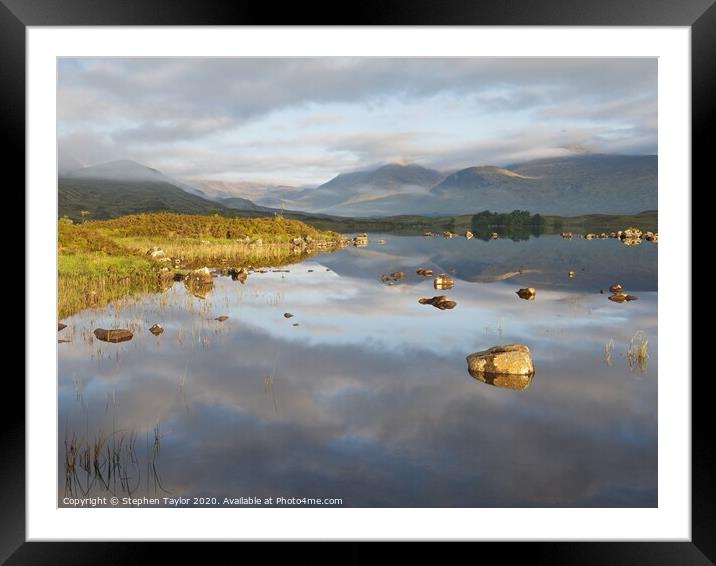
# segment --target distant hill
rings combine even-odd
[[[598,213],[631,214],[657,207],[657,177],[658,161],[656,156],[579,155],[567,157],[536,160],[504,167],[488,166],[469,167],[447,175],[415,165],[388,165],[374,170],[342,174],[314,190],[306,190],[301,198],[286,201],[286,206],[292,209],[346,216],[389,216],[401,214],[438,215],[451,215],[484,210],[507,212],[517,209],[526,209],[533,213],[567,215]]]
[[[657,173],[658,161],[656,156],[580,155],[568,157],[535,160],[503,167],[489,166],[470,167],[448,174],[416,165],[389,164],[374,169],[340,174],[315,189],[274,186],[262,188],[260,184],[238,182],[208,181],[202,184],[203,189],[167,176],[159,171],[131,161],[117,161],[59,173],[59,212],[78,219],[80,210],[89,210],[91,218],[108,218],[139,212],[169,211],[202,214],[214,213],[260,215],[273,214],[279,209],[292,216],[334,216],[360,218],[374,218],[417,215],[431,217],[473,214],[481,211],[506,212],[518,209],[546,215],[629,214],[658,209]],[[246,198],[246,193],[256,195],[256,200]]]
[[[277,209],[261,206],[260,206],[247,199],[239,197],[230,197],[226,198],[218,198],[214,201],[228,208],[236,210],[246,211],[269,212],[273,213]]]
[[[626,214],[657,208],[657,156],[582,155],[562,158],[536,160],[503,168],[491,167],[473,167],[459,171],[449,176],[433,189],[430,208],[433,212],[454,213],[467,209],[488,209],[496,211],[507,211],[515,209],[526,209],[534,213],[551,214],[584,214],[595,213]]]
[[[91,219],[107,219],[129,214],[163,211],[197,214],[227,213],[231,210],[225,205],[209,200],[201,190],[166,176],[159,171],[132,161],[115,161],[67,172],[61,172],[58,181],[58,207],[60,216],[66,215],[75,220],[81,218],[81,211],[89,211]],[[258,210],[256,206],[249,201],[243,203],[233,202],[233,208],[244,206],[244,210]]]
[[[248,200],[260,206],[280,208],[285,200],[299,198],[303,193],[304,188],[284,185],[277,185],[247,181],[225,181],[209,179],[190,179],[189,183],[205,192],[208,198],[220,202],[224,199],[237,198]]]
[[[328,212],[345,216],[364,215],[384,215],[396,212],[392,199],[427,195],[430,189],[444,178],[443,173],[417,165],[388,164],[373,170],[359,171],[341,174],[313,190],[304,190],[299,198],[291,198],[287,195],[286,206],[293,209],[311,212]]]

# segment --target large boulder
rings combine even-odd
[[[94,332],[95,337],[101,341],[115,343],[127,341],[131,340],[133,338],[133,334],[130,330],[124,329],[111,329],[109,330],[101,328],[96,328]]]
[[[478,378],[488,376],[506,375],[511,376],[530,376],[534,374],[534,367],[530,351],[527,346],[519,344],[511,344],[492,347],[487,350],[473,353],[467,356],[468,370],[471,376]]]

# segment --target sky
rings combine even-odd
[[[208,179],[315,187],[342,172],[365,169],[387,163],[415,163],[447,172],[475,165],[507,165],[532,159],[582,153],[657,154],[657,60],[628,58],[357,58],[318,57],[314,58],[60,58],[58,64],[58,96],[57,119],[60,167],[87,166],[119,159],[134,160],[180,179]]]

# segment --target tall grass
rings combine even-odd
[[[174,268],[254,266],[259,267],[283,265],[339,246],[340,235],[332,232],[323,232],[298,221],[281,218],[234,218],[159,213],[127,216],[107,221],[92,221],[77,225],[62,222],[58,223],[58,317],[63,318],[87,308],[98,308],[127,295],[158,292],[164,288],[160,274],[161,267]],[[159,245],[165,252],[164,262],[147,257],[146,250]],[[294,245],[293,238],[301,238],[321,245]]]
[[[627,351],[627,360],[632,371],[638,370],[642,373],[647,373],[649,356],[648,347],[648,339],[646,335],[643,331],[639,330],[631,337]]]
[[[604,359],[607,366],[612,366],[613,364],[612,357],[615,344],[614,340],[610,339],[604,346]]]

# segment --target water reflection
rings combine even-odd
[[[182,284],[123,308],[84,312],[65,321],[71,342],[59,345],[60,441],[75,434],[90,437],[98,430],[124,430],[150,436],[161,421],[161,485],[176,496],[340,497],[346,506],[655,506],[657,489],[657,344],[656,245],[628,248],[614,241],[563,241],[560,237],[517,242],[391,236],[383,246],[354,247],[312,259],[286,273],[252,273],[243,284],[228,277],[214,278],[214,290],[204,299],[195,298]],[[516,392],[502,382],[493,388],[470,377],[465,368],[465,355],[506,343],[529,345],[539,376]],[[418,298],[433,296],[433,279],[416,274],[418,266],[455,278],[450,297],[460,306],[444,311],[419,305]],[[627,355],[637,328],[648,337],[649,362],[647,372],[632,372]],[[131,342],[108,344],[91,339],[93,328],[131,327],[136,333]],[[640,293],[640,300],[616,305],[598,290],[617,281]],[[478,282],[485,274],[520,270],[522,274],[490,284]],[[537,300],[523,301],[515,295],[517,287],[536,287]],[[407,274],[392,286],[383,285],[379,275],[403,271]],[[611,365],[605,363],[605,345],[612,340]],[[148,328],[158,322],[165,331],[154,337]],[[112,393],[117,408],[107,410],[106,398]],[[567,265],[577,271],[574,279],[566,278]],[[82,402],[78,401],[77,383],[82,382]],[[59,472],[60,495],[66,478]]]

